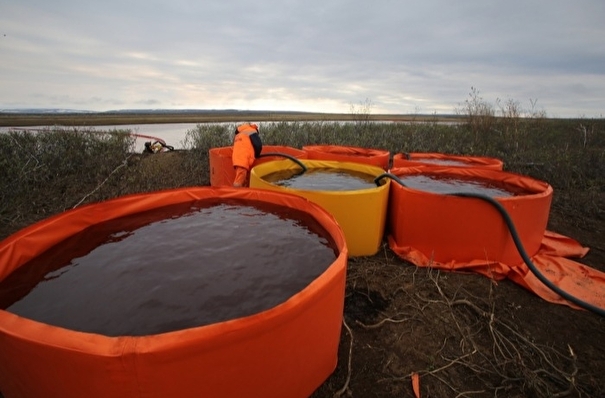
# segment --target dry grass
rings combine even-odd
[[[597,392],[588,379],[578,376],[579,371],[577,354],[569,344],[561,348],[543,342],[535,338],[514,316],[520,308],[498,292],[494,282],[479,276],[443,273],[430,268],[422,269],[406,266],[397,259],[387,256],[374,257],[372,261],[353,262],[349,267],[345,313],[345,325],[349,324],[343,332],[341,351],[342,358],[337,373],[317,391],[315,397],[331,396],[328,391],[336,391],[335,396],[348,392],[355,396],[411,396],[412,375],[417,375],[427,396],[450,397],[528,397],[590,396]],[[375,366],[371,373],[376,387],[372,391],[363,391],[367,386],[363,379],[367,362]],[[338,382],[343,386],[337,391]]]
[[[3,224],[2,236],[37,220],[84,203],[98,201],[125,194],[196,185],[209,185],[208,152],[210,148],[231,145],[233,125],[200,124],[187,133],[186,150],[160,154],[162,162],[156,157],[133,154],[133,139],[123,131],[100,132],[83,129],[55,127],[40,133],[15,131],[0,135],[0,218]],[[495,157],[503,160],[506,170],[549,182],[555,190],[554,206],[575,213],[580,212],[587,219],[604,217],[603,196],[605,189],[605,120],[552,120],[522,119],[515,121],[513,130],[508,119],[495,118],[489,130],[478,135],[469,125],[443,124],[438,122],[392,123],[277,122],[262,124],[262,135],[265,145],[281,145],[299,148],[305,145],[323,144],[348,145],[389,150],[392,154],[404,152],[434,152]]]

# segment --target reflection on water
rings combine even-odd
[[[459,176],[459,177],[440,175],[408,175],[399,177],[406,187],[433,193],[444,194],[460,193],[461,192],[479,194],[485,195],[493,198],[498,197],[504,198],[530,193],[519,187],[515,186],[499,181],[490,180],[482,178],[468,177]]]
[[[338,254],[335,244],[326,230],[312,216],[294,209],[268,203],[212,199],[165,206],[96,224],[60,242],[22,266],[0,283],[0,307],[20,316],[68,329],[112,336],[139,336],[166,332],[225,321],[261,312],[282,303],[303,289],[326,270]]]
[[[316,168],[309,170],[302,174],[297,170],[282,170],[268,174],[262,178],[275,185],[296,189],[318,191],[350,191],[375,188],[374,176],[353,170],[331,168]]]

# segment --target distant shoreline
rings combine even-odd
[[[71,113],[35,112],[28,113],[22,112],[0,112],[0,127],[50,126],[54,125],[69,126],[91,126],[114,125],[180,123],[211,123],[248,121],[252,122],[269,121],[277,122],[286,121],[381,121],[404,122],[427,122],[431,121],[444,122],[461,122],[461,117],[453,115],[408,115],[386,114],[344,114],[322,113],[289,112],[247,111],[188,111],[184,112],[178,111],[120,112],[103,112]]]

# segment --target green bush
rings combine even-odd
[[[127,194],[180,187],[210,184],[208,151],[212,148],[232,145],[234,124],[201,124],[187,133],[184,150],[169,154],[149,155],[133,153],[134,139],[127,131],[112,131],[102,132],[72,129],[49,129],[42,132],[14,131],[0,135],[0,219],[3,225],[2,236],[50,215],[84,204]],[[260,123],[263,144],[301,148],[306,145],[330,145],[355,146],[388,150],[391,154],[415,152],[436,152],[459,155],[495,157],[502,160],[506,171],[526,175],[550,183],[555,191],[553,206],[588,217],[605,217],[603,200],[605,189],[605,120],[563,120],[536,118],[520,118],[512,125],[510,120],[494,116],[492,121],[480,127],[468,123],[444,124],[437,121],[397,123],[385,122],[358,123],[352,122],[278,122]]]

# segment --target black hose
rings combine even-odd
[[[601,316],[605,317],[605,310],[595,306],[580,299],[561,289],[544,276],[533,263],[524,248],[515,226],[510,216],[502,204],[491,197],[481,194],[460,192],[458,193],[450,193],[446,195],[461,197],[477,198],[486,201],[495,207],[499,212],[503,218],[508,228],[512,238],[518,251],[525,263],[533,274],[545,285],[560,296],[582,308],[595,313]],[[375,181],[378,185],[378,180],[384,177],[389,177],[396,181],[400,184],[405,187],[405,184],[396,176],[390,173],[384,173],[376,178]]]
[[[453,196],[479,198],[492,204],[500,213],[504,219],[508,227],[514,242],[519,253],[528,267],[541,282],[556,293],[562,297],[584,309],[597,313],[598,315],[605,316],[605,310],[601,308],[597,307],[578,298],[561,289],[544,276],[533,263],[525,250],[519,237],[513,222],[506,210],[499,202],[489,196],[478,194],[461,192],[448,194]]]
[[[259,158],[262,157],[276,156],[288,158],[300,166],[303,170],[301,174],[307,171],[307,167],[298,159],[293,156],[287,154],[281,153],[275,153],[269,152],[271,153],[263,153],[258,156]]]
[[[378,186],[380,186],[380,180],[384,178],[385,177],[387,177],[397,182],[401,185],[405,187],[406,185],[395,175],[391,173],[386,172],[381,174],[374,179],[374,183]]]

